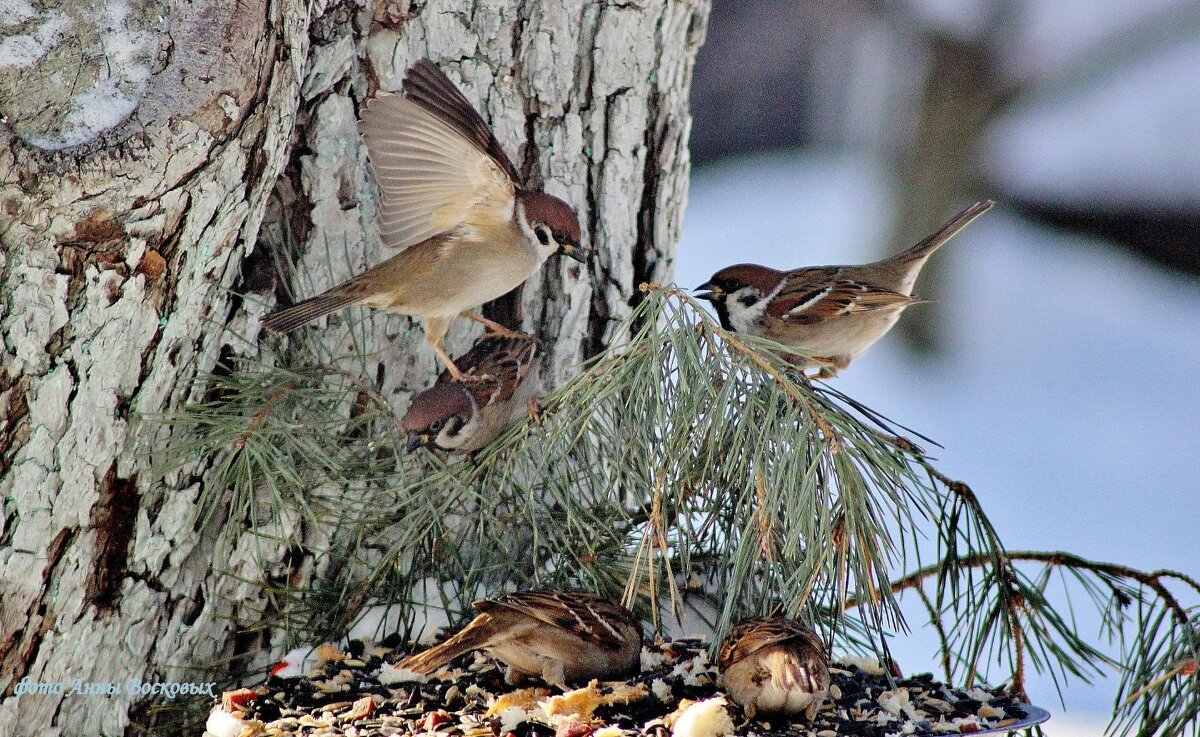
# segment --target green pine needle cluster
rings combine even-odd
[[[644,298],[617,334],[623,336],[543,402],[540,419],[524,418],[471,460],[443,459],[426,450],[406,457],[396,415],[372,385],[316,351],[295,351],[289,367],[240,364],[203,380],[207,398],[168,418],[171,460],[214,458],[204,477],[197,523],[219,517],[251,530],[287,514],[328,530],[328,546],[303,549],[321,575],[304,590],[263,577],[268,600],[263,626],[287,627],[297,641],[340,637],[364,606],[390,604],[411,624],[413,598],[433,599],[461,615],[476,597],[516,588],[545,587],[584,589],[623,599],[655,623],[701,601],[714,611],[716,642],[739,617],[778,609],[814,623],[836,649],[887,655],[887,640],[913,625],[937,628],[945,679],[958,684],[1006,681],[1023,693],[1026,669],[1085,679],[1114,668],[1123,676],[1113,727],[1132,734],[1200,734],[1200,679],[1194,675],[1200,641],[1197,609],[1183,607],[1161,581],[1169,575],[1194,598],[1200,587],[1181,573],[1147,573],[1058,553],[1008,553],[971,489],[938,473],[918,443],[929,442],[825,385],[808,383],[769,342],[724,332],[692,299],[672,288],[646,287]],[[1079,592],[1106,617],[1101,637],[1077,631],[1072,609]],[[929,621],[905,625],[899,599],[918,596]]]

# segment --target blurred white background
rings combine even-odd
[[[938,467],[973,486],[1009,549],[1066,550],[1092,559],[1200,575],[1198,480],[1200,464],[1200,21],[1200,3],[1033,0],[1014,2],[931,0],[868,4],[817,2],[794,4],[717,0],[694,91],[697,163],[676,268],[677,284],[694,288],[722,266],[747,261],[783,268],[869,261],[912,244],[974,198],[991,197],[1002,202],[937,254],[915,293],[938,302],[910,309],[897,329],[835,380],[837,388],[943,444]],[[1053,681],[1035,675],[1028,686],[1033,700],[1055,712],[1046,732],[1053,737],[1103,733],[1118,684],[1114,678],[1065,684],[1061,705]],[[936,638],[919,629],[896,643],[896,657],[906,671],[936,670]],[[1083,636],[1096,639],[1099,621],[1079,608]],[[941,94],[974,95],[958,109]],[[738,74],[761,75],[762,84],[733,83]],[[972,106],[986,106],[977,119],[964,120]]]

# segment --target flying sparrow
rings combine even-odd
[[[722,643],[718,656],[718,666],[723,675],[725,692],[736,702],[742,705],[750,717],[759,712],[768,713],[797,714],[803,711],[810,721],[815,717],[828,692],[830,681],[828,661],[824,645],[815,632],[798,621],[780,616],[747,618],[736,625]]]
[[[608,679],[623,676],[635,670],[640,662],[642,630],[639,620],[627,608],[591,594],[543,590],[513,593],[473,603],[480,613],[463,629],[443,643],[404,660],[396,667],[428,675],[460,655],[473,650],[482,650],[508,665],[506,679],[511,685],[525,676],[539,676],[547,683],[565,689],[569,682],[582,683],[595,678]]]
[[[540,341],[532,335],[516,333],[512,335],[485,334],[478,339],[470,351],[456,360],[456,365],[467,377],[478,377],[482,380],[465,383],[455,381],[449,370],[442,372],[434,386],[414,396],[401,423],[408,436],[406,448],[411,452],[422,445],[453,453],[472,453],[486,446],[502,433],[534,397],[538,387],[538,356]]]
[[[400,253],[328,291],[263,318],[264,327],[282,334],[343,307],[361,305],[418,317],[423,321],[427,341],[457,380],[464,375],[439,345],[452,320],[461,314],[482,323],[494,332],[509,333],[508,329],[467,311],[515,289],[536,271],[551,254],[560,253],[585,263],[577,214],[567,203],[547,193],[520,188],[518,172],[485,122],[453,83],[429,60],[419,60],[406,72],[402,94],[385,94],[368,102],[359,125],[380,188],[380,230],[384,246],[403,249]]]
[[[722,269],[698,289],[697,297],[711,302],[724,329],[766,338],[802,353],[793,359],[801,368],[820,367],[816,378],[831,378],[890,330],[905,307],[928,301],[911,297],[913,286],[928,257],[961,229],[996,204],[988,199],[969,206],[916,246],[891,258],[864,265],[814,267],[783,271],[755,264],[739,264]]]

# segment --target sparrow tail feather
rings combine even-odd
[[[397,668],[406,669],[424,675],[428,675],[457,657],[467,652],[485,647],[488,643],[492,634],[487,626],[492,617],[484,615],[475,619],[462,630],[444,642],[407,658],[398,664]]]
[[[344,293],[328,292],[299,302],[293,306],[273,312],[261,320],[263,327],[276,333],[286,333],[343,307],[351,305],[358,301],[357,297]]]
[[[894,260],[910,262],[925,259],[948,241],[971,222],[996,204],[991,200],[982,200],[971,205],[963,210],[946,223],[937,231],[908,250],[896,256]]]

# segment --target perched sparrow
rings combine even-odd
[[[506,680],[513,684],[523,676],[539,676],[547,683],[564,688],[568,682],[582,683],[594,678],[609,679],[626,675],[639,667],[641,647],[641,623],[627,608],[590,594],[553,591],[529,591],[509,594],[474,603],[480,613],[466,627],[443,643],[403,661],[396,667],[428,675],[463,653],[480,649],[508,665]]]
[[[518,173],[489,128],[464,96],[432,62],[421,59],[406,72],[402,94],[383,95],[368,102],[360,126],[381,192],[381,237],[386,246],[405,250],[362,274],[319,295],[264,317],[265,328],[284,333],[343,307],[361,305],[422,318],[427,340],[457,380],[463,375],[439,344],[454,317],[519,287],[551,254],[562,253],[584,263],[586,255],[580,248],[581,231],[577,215],[567,203],[545,192],[524,190],[517,185]],[[507,329],[472,313],[464,314],[497,332],[508,333]]]
[[[753,264],[741,264],[723,268],[698,289],[697,297],[711,301],[724,329],[767,338],[804,354],[794,359],[800,367],[819,366],[818,378],[831,378],[890,330],[905,307],[926,301],[911,297],[914,283],[929,256],[965,226],[996,204],[986,199],[969,206],[932,235],[909,250],[888,259],[864,265],[815,267],[784,271]]]
[[[478,339],[470,351],[456,360],[457,367],[469,377],[484,377],[482,381],[456,382],[448,370],[442,373],[434,386],[414,396],[401,424],[408,434],[407,450],[411,451],[423,445],[454,453],[470,453],[483,448],[499,436],[518,415],[525,410],[538,389],[537,357],[541,343],[536,337],[521,333],[510,335],[485,334]]]
[[[737,624],[722,643],[718,656],[718,665],[723,675],[725,691],[736,702],[742,705],[750,717],[757,712],[791,714],[804,712],[810,721],[814,718],[826,696],[830,685],[830,675],[824,645],[814,631],[797,621],[779,616],[748,618]]]

